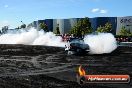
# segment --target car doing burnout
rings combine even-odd
[[[65,52],[66,50],[69,55],[72,54],[87,54],[85,53],[89,52],[89,45],[84,43],[85,42],[81,39],[72,39],[68,40],[67,44],[65,46]]]

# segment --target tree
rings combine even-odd
[[[22,28],[26,28],[26,24],[23,24],[19,27]]]
[[[7,33],[7,32],[9,28],[8,26],[4,26],[3,28],[2,26],[2,33],[5,33],[3,34]]]
[[[106,26],[100,26],[97,28],[97,32],[102,32],[100,33],[105,32],[103,33],[107,32],[111,32],[112,30],[112,24],[108,22],[104,25]]]
[[[101,26],[101,25],[97,28],[97,32],[101,32],[100,33],[104,32],[104,27]]]
[[[42,29],[46,32],[50,31],[48,29],[48,27],[44,22],[39,24],[40,29]]]
[[[73,34],[77,36],[81,36],[87,34],[92,33],[92,29],[91,24],[89,20],[89,18],[85,17],[87,18],[81,19],[79,20],[75,26],[71,29],[70,34]]]
[[[119,34],[119,35],[124,36],[132,36],[132,34],[129,28],[129,30],[128,30],[123,26],[120,31]]]
[[[59,25],[58,23],[57,25],[55,34],[59,34],[58,35],[60,34]]]
[[[21,24],[20,28],[26,28],[26,24],[23,23],[23,21],[21,21],[22,25]]]

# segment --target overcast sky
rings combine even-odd
[[[68,18],[87,17],[99,17],[108,16],[112,17],[117,16],[132,16],[132,0],[0,0],[0,28],[5,25],[9,25],[10,28],[14,28],[22,24],[21,23],[20,21],[22,21],[27,24],[30,23],[35,20],[42,19],[46,19],[50,18],[54,19],[59,18]]]

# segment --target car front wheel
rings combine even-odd
[[[68,53],[67,51],[68,55],[72,55],[76,53],[73,51],[68,51]]]

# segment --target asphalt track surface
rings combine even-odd
[[[78,72],[78,68],[81,64],[85,70],[87,74],[126,74],[130,75],[131,78],[132,76],[132,47],[130,46],[119,46],[116,50],[109,54],[95,55],[89,55],[91,54],[83,55],[67,55],[64,50],[64,48],[55,47],[43,46],[20,45],[19,45],[0,45],[0,88],[132,88],[132,82],[125,84],[91,84],[79,85],[77,82],[76,76]]]

